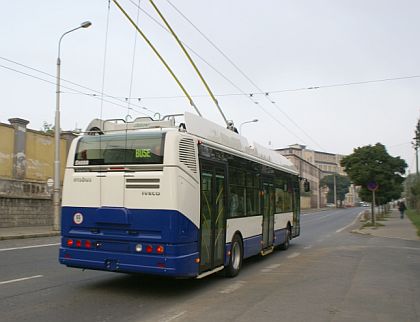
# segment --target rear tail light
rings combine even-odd
[[[85,243],[85,248],[91,248],[92,245],[90,240],[86,240]]]
[[[82,245],[82,244],[81,240],[76,240],[76,244],[75,242],[76,246],[77,247],[81,247]]]
[[[68,247],[72,247],[74,243],[75,242],[71,239],[68,239],[67,241],[67,245]]]
[[[162,245],[158,245],[156,249],[156,252],[159,254],[163,254],[164,250],[164,247]]]
[[[153,249],[154,248],[150,245],[147,245],[146,248],[146,252],[148,253],[152,253]]]

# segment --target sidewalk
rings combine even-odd
[[[25,238],[42,237],[59,236],[61,231],[54,231],[52,226],[33,226],[31,227],[20,227],[4,228],[0,228],[0,240],[15,239]]]
[[[396,238],[408,240],[420,240],[420,236],[417,236],[417,231],[415,227],[407,216],[404,216],[404,219],[400,219],[400,215],[398,210],[393,209],[395,210],[391,210],[390,216],[384,221],[379,221],[380,224],[384,225],[376,228],[372,227],[366,227],[353,230],[352,232],[380,237],[392,238]],[[359,223],[361,227],[363,223]]]

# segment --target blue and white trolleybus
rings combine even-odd
[[[265,255],[277,248],[288,249],[290,240],[300,234],[299,180],[298,173],[289,160],[277,153],[255,144],[251,147],[245,138],[236,133],[190,113],[185,113],[183,123],[176,127],[174,116],[157,121],[147,118],[139,118],[131,122],[103,121],[96,118],[88,127],[89,131],[96,130],[97,135],[83,135],[76,138],[71,146],[65,172],[62,201],[61,244],[58,261],[69,267],[109,271],[153,274],[177,277],[202,277],[225,269],[226,276],[236,276],[239,272],[244,258],[260,254]]]

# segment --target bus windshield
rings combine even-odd
[[[127,134],[123,134],[114,134],[95,136],[83,136],[77,144],[74,166],[91,165],[142,164],[163,164],[164,133],[133,133]]]

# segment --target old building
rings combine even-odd
[[[51,181],[53,177],[54,151],[54,137],[49,134],[27,128],[29,121],[18,118],[9,119],[10,124],[0,123],[0,227],[10,227],[44,225],[52,225],[52,190]],[[61,140],[61,173],[63,178],[68,148],[74,136],[71,132],[63,132]]]
[[[325,207],[326,203],[326,195],[328,190],[320,186],[320,181],[325,175],[337,174],[346,176],[344,169],[340,164],[341,161],[344,155],[330,153],[311,150],[306,148],[306,146],[298,144],[293,144],[287,148],[277,149],[276,151],[290,159],[300,172],[300,176],[309,180],[311,184],[311,198],[310,207],[313,208]],[[354,205],[358,200],[357,192],[355,187],[352,184],[344,202],[345,205]]]

